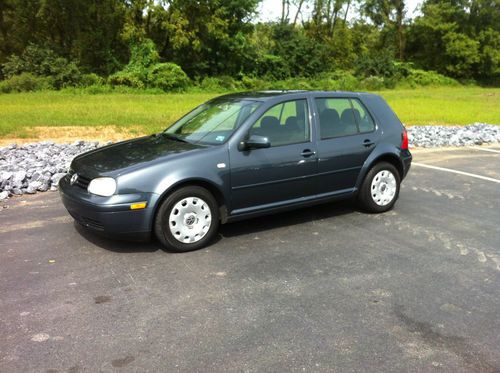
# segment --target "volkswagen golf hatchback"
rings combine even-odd
[[[182,252],[198,249],[207,245],[217,233],[219,224],[334,200],[354,198],[365,211],[381,213],[390,210],[397,200],[401,182],[409,170],[412,157],[409,151],[406,130],[385,101],[376,94],[344,92],[269,91],[234,94],[219,97],[199,106],[161,133],[113,144],[77,156],[73,161],[69,172],[60,182],[60,192],[64,205],[77,222],[94,231],[131,239],[144,239],[153,234],[169,251]]]

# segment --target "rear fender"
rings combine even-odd
[[[359,191],[364,180],[366,175],[373,166],[382,160],[387,161],[395,165],[399,172],[402,180],[404,167],[401,157],[401,150],[397,147],[391,144],[386,143],[384,144],[380,144],[374,149],[370,155],[366,160],[363,165],[358,176],[356,183],[356,191]]]

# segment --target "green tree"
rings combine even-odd
[[[500,37],[500,3],[496,0],[459,0],[449,1],[427,0],[422,4],[422,15],[417,17],[410,29],[409,38],[408,53],[418,66],[424,69],[434,70],[457,78],[468,79],[472,78],[490,82],[499,80],[499,54],[498,50]]]
[[[362,7],[363,11],[372,21],[376,26],[383,27],[382,37],[385,45],[388,42],[393,44],[397,56],[400,60],[404,60],[405,44],[406,40],[405,33],[405,21],[406,9],[404,0],[367,0]]]

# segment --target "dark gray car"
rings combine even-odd
[[[235,94],[218,97],[196,108],[162,133],[114,144],[80,155],[73,160],[70,172],[60,182],[60,192],[64,205],[75,220],[94,231],[132,239],[145,239],[153,232],[160,242],[171,251],[182,252],[200,248],[208,244],[217,232],[219,225],[232,221],[338,199],[355,198],[364,209],[371,212],[384,212],[392,208],[397,200],[401,181],[409,170],[412,157],[409,151],[406,131],[395,114],[381,97],[373,94],[345,92],[272,91]]]

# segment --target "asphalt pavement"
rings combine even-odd
[[[99,371],[268,372],[294,371],[373,372],[500,372],[500,146],[474,148],[414,151],[415,164],[404,182],[398,203],[391,212],[379,215],[362,213],[346,202],[315,207],[223,226],[219,239],[206,249],[184,254],[169,254],[154,243],[127,243],[96,237],[73,223],[55,192],[11,198],[0,212],[0,372],[95,372]]]

